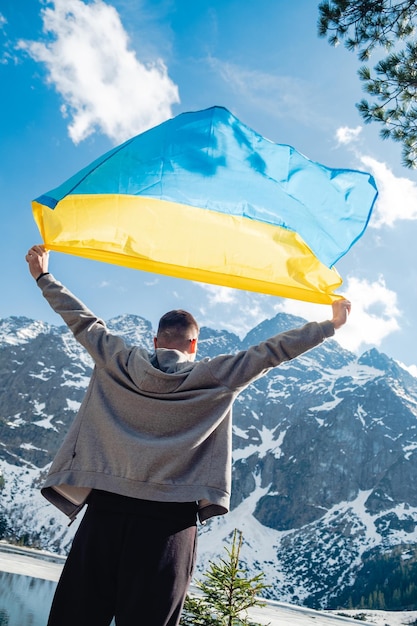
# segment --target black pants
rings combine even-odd
[[[114,615],[117,626],[177,626],[194,567],[197,535],[196,521],[197,503],[164,503],[133,499],[98,491],[94,491],[75,537],[56,590],[47,626],[109,626]]]

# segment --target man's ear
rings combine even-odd
[[[157,337],[155,336],[153,340],[155,350],[156,350],[158,346],[157,345]]]
[[[197,350],[197,339],[194,339],[190,340],[190,347],[189,351],[191,354],[195,354]]]

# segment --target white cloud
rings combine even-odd
[[[391,227],[400,220],[417,220],[417,184],[408,178],[395,176],[393,172],[385,163],[365,154],[355,145],[358,141],[362,130],[361,125],[354,128],[344,126],[337,129],[336,136],[337,144],[346,146],[354,153],[356,158],[375,179],[379,193],[369,225],[375,228],[386,226]]]
[[[208,57],[208,64],[220,77],[227,84],[228,88],[243,98],[246,104],[250,103],[257,109],[278,118],[295,119],[310,126],[312,122],[312,110],[311,103],[315,95],[309,82],[295,77],[249,69],[214,57]],[[316,111],[315,118],[321,117]]]
[[[362,130],[362,126],[358,126],[355,128],[350,128],[346,126],[342,126],[336,130],[336,137],[338,144],[347,145],[353,142],[357,141],[358,138]]]
[[[48,42],[21,41],[19,46],[25,50],[37,61],[46,65],[49,81],[65,101],[61,111],[71,119],[68,130],[73,143],[78,143],[97,130],[104,133],[116,144],[172,117],[171,106],[179,101],[178,88],[168,76],[167,69],[162,60],[157,59],[151,64],[141,63],[129,45],[129,40],[115,8],[99,0],[87,5],[80,0],[54,0],[53,7],[42,10],[44,31],[53,37]]]
[[[158,285],[160,281],[159,277],[155,277],[154,279],[150,280],[144,282],[145,286],[150,287],[152,287]]]
[[[401,367],[407,371],[413,376],[417,378],[417,365],[414,365],[408,366],[401,362],[398,362]]]
[[[335,338],[344,348],[356,353],[362,352],[370,346],[380,346],[383,340],[393,332],[399,330],[398,320],[401,314],[397,306],[397,294],[387,288],[382,277],[374,282],[353,277],[348,277],[344,294],[352,303],[352,310],[347,324],[337,331]],[[331,309],[318,305],[291,300],[285,300],[277,306],[277,310],[297,315],[309,320],[320,321],[331,318]]]
[[[208,297],[208,305],[213,306],[219,304],[226,304],[235,303],[237,298],[237,294],[236,290],[227,287],[201,283],[195,283],[199,286],[205,291]]]
[[[0,65],[6,65],[11,61],[15,60],[13,56],[10,52],[10,47],[11,49],[10,43],[6,38],[6,30],[7,20],[4,15],[0,13],[0,33],[1,37],[0,42]]]
[[[119,282],[114,282],[116,281],[112,280],[102,279],[104,280],[99,280],[95,286],[96,287],[100,290],[104,290],[115,291],[119,293],[125,293],[127,290],[126,286],[125,286]]]
[[[276,301],[275,297],[252,292],[195,282],[204,292],[205,296],[199,303],[199,314],[202,325],[221,328],[234,333],[242,338],[255,326],[266,319],[275,315],[274,305]]]
[[[396,177],[386,164],[378,161],[372,157],[364,155],[360,157],[361,161],[375,178],[379,192],[379,196],[376,202],[374,214],[371,220],[370,225],[374,227],[391,226],[398,220],[417,220],[417,184],[405,177]]]
[[[347,281],[346,297],[352,301],[352,313],[348,324],[338,332],[338,341],[345,347],[354,351],[371,346],[380,346],[383,340],[392,333],[400,329],[398,320],[402,316],[397,304],[397,294],[386,287],[384,280],[381,276],[378,281],[370,282],[368,280],[349,277]]]

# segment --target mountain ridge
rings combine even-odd
[[[268,597],[318,608],[331,608],[370,600],[375,589],[367,589],[366,580],[373,580],[380,593],[374,604],[390,594],[375,573],[382,563],[398,586],[397,564],[406,564],[412,577],[417,553],[417,379],[389,357],[373,348],[358,357],[340,347],[336,340],[331,339],[294,360],[282,364],[251,385],[235,400],[233,434],[232,510],[225,518],[216,518],[200,528],[200,548],[196,576],[200,575],[208,560],[222,554],[224,544],[235,526],[244,532],[243,556],[251,572],[265,571],[270,588]],[[84,396],[93,363],[65,326],[56,326],[22,317],[0,319],[0,470],[6,483],[1,493],[1,516],[7,524],[7,539],[63,553],[67,551],[75,528],[66,528],[67,519],[42,498],[38,491],[51,461]],[[201,358],[240,350],[305,321],[281,313],[250,330],[242,340],[232,332],[202,327],[198,352]],[[112,331],[123,335],[128,343],[139,343],[152,351],[154,331],[149,321],[138,315],[120,315],[106,322]],[[390,598],[391,608],[417,608],[417,593]]]

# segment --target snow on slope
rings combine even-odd
[[[293,575],[289,584],[288,572],[284,571],[280,554],[282,540],[286,537],[290,539],[297,535],[297,530],[279,531],[266,527],[256,520],[253,514],[257,503],[264,494],[268,493],[269,485],[261,487],[257,476],[257,486],[248,498],[226,516],[214,518],[200,528],[196,578],[201,578],[208,562],[217,560],[219,555],[225,555],[225,546],[230,548],[233,531],[239,529],[244,537],[240,555],[242,564],[251,574],[263,572],[266,580],[271,586],[267,594],[271,598],[303,602],[311,591],[305,584],[309,563],[300,555],[294,553],[292,563]],[[309,558],[318,568],[323,558],[327,560],[326,570],[330,575],[333,569],[339,573],[338,587],[350,582],[350,577],[354,577],[355,568],[360,566],[362,554],[367,550],[380,544],[385,540],[376,531],[374,518],[366,509],[366,502],[369,492],[362,490],[354,501],[338,503],[328,510],[318,523],[321,527],[330,528],[329,532],[325,532],[314,523],[306,525],[303,530],[304,542],[310,545]],[[332,533],[332,524],[343,518],[349,524],[351,533],[355,540],[346,547],[340,533]],[[397,529],[394,540],[396,544],[413,541],[417,544],[417,526],[412,534]],[[398,505],[393,508],[399,520],[404,516],[417,515],[417,510],[408,506]],[[302,552],[301,540],[299,536],[294,545]],[[338,556],[334,560],[330,557],[333,553]]]

